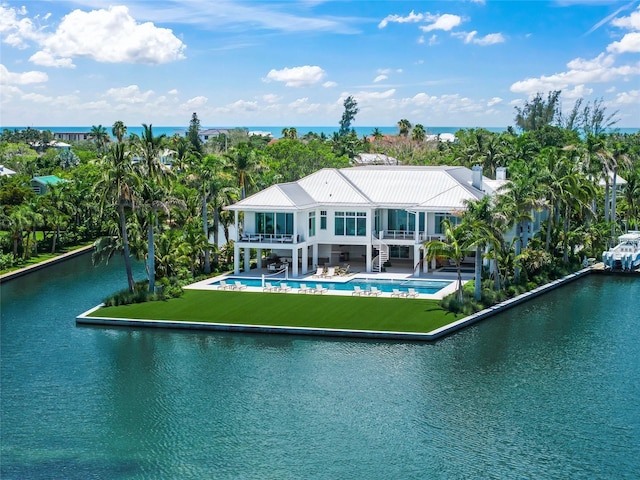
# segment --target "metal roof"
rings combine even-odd
[[[292,210],[313,208],[315,206],[344,206],[374,208],[402,208],[413,211],[451,211],[465,209],[465,200],[477,200],[488,194],[494,193],[497,187],[504,182],[483,178],[482,191],[472,186],[472,171],[465,167],[439,166],[387,166],[379,165],[354,167],[339,169],[322,169],[296,182],[274,185],[227,208],[231,210]]]

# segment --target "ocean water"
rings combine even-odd
[[[88,254],[4,284],[0,288],[0,479],[29,479],[343,479],[530,479],[640,479],[640,334],[638,310],[640,283],[637,278],[592,275],[432,344],[269,335],[252,335],[75,326],[75,316],[100,302],[105,295],[127,285],[121,260],[93,268]],[[136,265],[136,278],[144,278],[144,266]],[[219,314],[212,303],[211,316]]]
[[[385,135],[398,135],[398,126],[357,126],[353,127],[359,137],[368,136],[377,128]],[[299,137],[311,132],[319,134],[324,133],[328,138],[339,130],[339,126],[295,126]],[[91,131],[91,126],[31,126],[38,130],[49,130],[55,133],[60,132],[87,132]],[[176,134],[184,136],[189,126],[153,126],[154,135],[160,135],[164,134],[170,137]],[[436,135],[446,133],[455,134],[458,130],[477,127],[433,126],[424,126],[428,135]],[[282,138],[282,129],[291,127],[279,126],[241,126],[250,131],[270,132],[273,138]],[[142,126],[127,126],[128,133],[141,134],[143,130]],[[621,133],[637,133],[640,128],[621,128],[615,130]],[[479,127],[497,133],[505,131],[507,127]],[[0,130],[7,129],[24,129],[26,126],[0,126]],[[217,127],[203,126],[202,129],[215,128],[236,128],[234,127]],[[111,125],[105,125],[109,134],[111,134]]]

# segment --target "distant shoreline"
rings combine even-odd
[[[201,126],[201,130],[210,129],[227,129],[242,128],[250,131],[269,132],[273,138],[281,138],[283,128],[295,128],[299,137],[311,132],[318,134],[324,133],[328,138],[339,130],[339,126],[334,126]],[[432,135],[447,133],[454,134],[459,130],[474,129],[484,129],[494,133],[499,133],[506,131],[508,127],[448,126],[425,126],[426,133]],[[358,137],[370,136],[376,128],[384,135],[398,135],[398,129],[397,124],[392,126],[352,126]],[[91,126],[29,126],[37,130],[49,130],[54,133],[67,132],[76,132],[87,133],[91,130]],[[189,126],[161,126],[153,125],[154,135],[160,135],[164,134],[169,137],[178,134],[184,135]],[[626,134],[633,134],[640,131],[640,127],[628,127],[626,128],[614,128],[610,131]],[[143,130],[142,126],[127,126],[127,133],[141,135]],[[21,130],[28,126],[0,126],[0,131],[7,129],[12,130],[16,129]],[[103,125],[109,134],[111,134],[111,125]]]

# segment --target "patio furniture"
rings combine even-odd
[[[307,287],[307,285],[303,283],[300,284],[297,294],[298,293],[304,293],[302,294],[310,293],[311,288]]]
[[[400,289],[394,288],[391,294],[391,297],[395,297],[400,298],[407,297],[407,292],[403,291],[398,290]]]
[[[281,282],[280,286],[278,289],[279,292],[283,293],[290,292],[292,288],[285,283],[283,282]]]
[[[324,287],[320,284],[316,284],[316,287],[314,293],[323,294],[328,292],[328,289]]]
[[[248,287],[239,281],[235,281],[234,284],[234,285],[232,288],[235,290],[244,290]]]
[[[360,286],[354,286],[354,288],[352,292],[352,296],[357,296],[366,295],[367,293],[366,291],[362,290]]]
[[[268,282],[265,282],[263,289],[264,292],[272,292],[276,291],[278,287],[273,286],[272,283]]]
[[[407,292],[406,296],[410,298],[418,298],[419,294],[414,288],[408,288],[408,292]]]
[[[226,290],[231,286],[227,284],[226,281],[220,281],[218,287],[219,290]]]
[[[369,292],[369,295],[374,296],[379,296],[383,293],[377,288],[378,287],[372,286]]]
[[[313,278],[322,278],[324,275],[324,267],[317,267],[317,271],[316,272],[313,276]]]
[[[332,278],[334,275],[335,277],[335,267],[328,267],[327,272],[322,275],[323,278]]]

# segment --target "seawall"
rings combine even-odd
[[[67,260],[89,252],[93,249],[93,245],[89,245],[71,251],[42,262],[0,275],[0,283],[3,283],[30,273]]]

